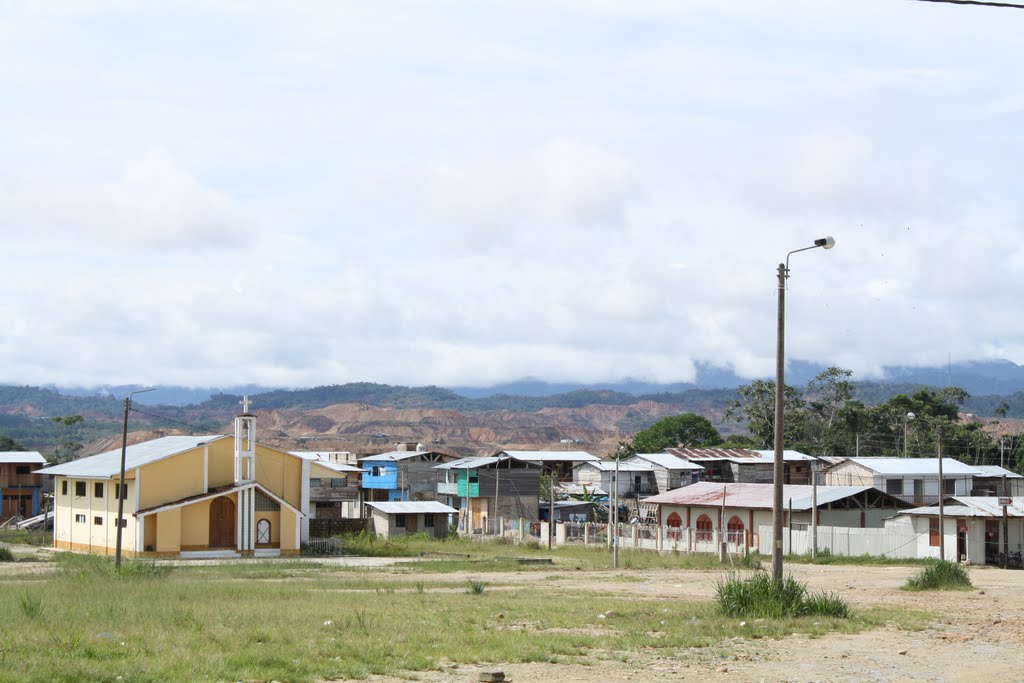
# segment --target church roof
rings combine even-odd
[[[131,470],[227,437],[223,435],[206,435],[202,436],[168,436],[128,446],[125,452],[125,470]],[[120,469],[121,448],[95,455],[37,470],[35,474],[59,475],[80,478],[91,478],[106,479],[119,475]]]

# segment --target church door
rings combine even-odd
[[[229,498],[219,497],[212,500],[210,506],[210,520],[209,543],[210,547],[235,547],[235,505]]]

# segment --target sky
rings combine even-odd
[[[852,369],[856,380],[877,377],[884,368],[1003,358],[1024,364],[1021,160],[1024,156],[1024,11],[897,0],[615,2],[576,0],[451,2],[55,1],[0,4],[0,241],[4,276],[0,307],[0,383],[81,386],[128,384],[303,387],[359,381],[412,385],[479,386],[531,377],[553,382],[691,381],[699,363],[731,368],[745,378],[774,372],[778,264],[791,252],[832,234],[836,247],[792,254],[786,299],[786,357]]]

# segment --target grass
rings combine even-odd
[[[929,564],[934,560],[928,559],[890,558],[865,554],[861,555],[843,555],[833,554],[824,550],[819,550],[816,558],[812,559],[810,553],[786,556],[784,561],[805,564],[848,566],[852,565],[875,566],[902,566],[925,565]]]
[[[31,545],[41,547],[47,547],[52,546],[53,538],[52,531],[40,530],[0,529],[0,543]]]
[[[820,616],[847,620],[852,614],[847,603],[833,594],[818,593],[810,594],[805,586],[790,575],[777,583],[769,573],[760,571],[745,579],[734,574],[716,583],[716,601],[723,614],[735,617],[778,619],[793,617]]]
[[[4,546],[0,546],[0,562],[13,562],[15,559],[13,552],[8,548]]]
[[[968,590],[973,586],[967,570],[959,564],[943,560],[931,561],[930,565],[914,576],[908,579],[903,586],[903,590],[914,591],[941,590]]]
[[[848,633],[890,622],[914,628],[916,616],[886,610],[863,610],[849,619],[795,616],[744,626],[714,605],[657,596],[602,596],[600,608],[592,607],[593,594],[540,584],[506,585],[474,579],[482,590],[457,577],[381,577],[380,571],[352,573],[310,563],[282,562],[282,574],[271,572],[263,563],[174,567],[160,572],[144,562],[126,562],[117,574],[108,558],[60,555],[58,570],[28,584],[16,576],[0,576],[0,672],[4,681],[162,680],[279,680],[302,681],[352,679],[438,669],[443,665],[501,662],[589,662],[609,656],[639,652],[678,657],[680,648],[729,648],[733,638],[780,638],[794,632],[819,635],[831,632]]]

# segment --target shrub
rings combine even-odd
[[[850,616],[849,606],[838,595],[821,593],[808,594],[806,586],[790,576],[777,583],[767,572],[759,571],[745,580],[734,574],[716,584],[716,600],[721,611],[726,615],[755,618],[777,618],[808,616],[820,616],[846,618]]]
[[[37,618],[42,615],[43,609],[41,596],[29,593],[24,593],[19,596],[19,602],[22,613],[27,617],[32,618]]]
[[[966,569],[960,565],[951,561],[940,560],[922,570],[916,575],[908,579],[902,589],[912,591],[935,590],[966,590],[973,586]]]
[[[0,546],[0,562],[11,562],[15,561],[14,555],[10,549],[4,546]]]
[[[479,595],[483,593],[486,587],[486,583],[482,581],[474,580],[470,579],[469,582],[469,586],[467,592],[474,595]]]

